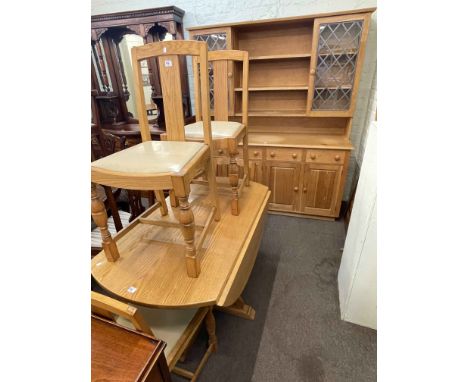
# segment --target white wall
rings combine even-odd
[[[160,1],[148,0],[92,0],[91,11],[92,15],[174,5],[185,11],[183,22],[185,28],[212,24],[296,16],[328,12],[374,7],[377,5],[376,0],[244,0],[238,1],[234,0],[164,0]],[[352,132],[351,140],[356,149],[352,153],[344,197],[346,201],[349,197],[351,183],[358,160],[362,157],[361,152],[361,138],[364,130],[367,126],[369,99],[374,99],[375,89],[372,85],[376,70],[376,13],[374,13],[370,27],[366,55],[364,63]],[[188,32],[184,37],[188,38]]]
[[[377,196],[376,182],[377,178],[377,122],[370,124],[362,166],[361,174],[358,185],[351,217],[338,275],[338,285],[341,315],[342,319],[351,322],[376,329],[377,325],[377,255],[376,234],[377,208],[376,204]]]

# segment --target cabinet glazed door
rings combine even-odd
[[[315,19],[314,25],[309,88],[307,107],[309,115],[318,116],[352,116],[354,109],[367,36],[370,15],[355,15],[351,16],[344,16]]]
[[[215,28],[207,29],[196,31],[191,31],[190,34],[191,39],[198,41],[203,41],[207,43],[208,51],[223,50],[228,50],[232,49],[231,27],[227,27],[225,28]],[[214,111],[214,88],[213,65],[209,61],[209,74],[210,96],[210,109]],[[233,63],[229,61],[228,66],[229,71],[231,74],[233,70],[232,67]],[[229,88],[230,90],[232,87],[232,83],[230,83]],[[230,97],[232,100],[232,93]],[[230,82],[232,79],[231,75]]]
[[[304,167],[303,185],[301,201],[301,212],[316,215],[333,217],[336,204],[341,202],[337,200],[343,166],[336,165],[316,164],[306,164]]]
[[[266,162],[265,171],[266,169],[265,179],[266,185],[271,189],[270,206],[273,210],[287,211],[297,211],[298,207],[299,187],[299,182],[300,164],[285,162],[272,162]]]

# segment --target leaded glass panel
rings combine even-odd
[[[363,25],[363,20],[331,23],[325,23],[320,25],[315,76],[312,110],[345,110],[349,109],[353,90],[356,67]]]
[[[208,49],[209,51],[220,50],[227,50],[227,36],[224,32],[222,33],[214,33],[199,35],[195,35],[194,37],[196,41],[203,41],[207,43]],[[210,97],[210,108],[214,110],[214,81],[213,68],[211,62],[208,66],[209,75]]]

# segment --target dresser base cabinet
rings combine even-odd
[[[267,185],[271,191],[271,196],[268,208],[273,211],[310,215],[320,217],[338,218],[339,214],[349,158],[349,151],[337,150],[307,149],[299,149],[295,148],[287,149],[275,147],[261,148],[255,147],[254,149],[258,154],[265,150],[265,157],[271,160],[250,160],[250,180]],[[219,172],[223,173],[228,170],[218,168]],[[292,161],[287,161],[289,155]],[[277,158],[283,160],[273,160]]]

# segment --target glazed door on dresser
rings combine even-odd
[[[232,31],[230,27],[218,28],[204,29],[199,31],[190,31],[190,38],[197,41],[203,41],[207,43],[208,49],[209,51],[222,50],[232,50]],[[209,74],[210,96],[210,107],[212,111],[214,108],[214,85],[213,68],[212,63],[209,63]],[[233,113],[233,91],[232,74],[229,78],[230,99],[232,100],[229,104],[229,114]],[[228,62],[228,70],[231,74],[233,71],[233,62]]]
[[[270,206],[273,209],[283,211],[296,211],[299,205],[299,187],[300,169],[301,165],[299,163],[268,161],[265,164],[265,184],[271,189]]]
[[[301,204],[301,212],[321,216],[334,216],[335,206],[339,202],[337,199],[340,187],[340,181],[343,169],[343,166],[338,165],[318,164],[304,164]]]
[[[356,98],[364,55],[365,46],[369,24],[370,14],[358,14],[360,15],[330,17],[315,19],[314,24],[307,107],[308,115],[313,116],[336,116],[351,117],[355,107]]]

